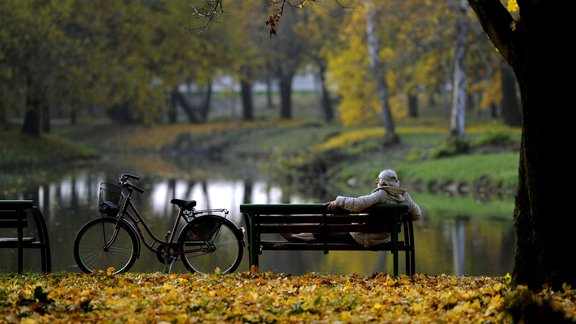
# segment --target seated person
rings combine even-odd
[[[373,205],[380,203],[388,203],[407,204],[409,212],[413,220],[417,220],[421,215],[421,208],[414,202],[405,188],[401,188],[396,172],[390,169],[381,171],[376,181],[376,187],[371,194],[358,197],[353,197],[339,196],[333,201],[325,203],[327,210],[332,211],[339,208],[352,212],[360,212]],[[349,233],[335,233],[329,234],[329,242],[357,243],[366,247],[382,244],[390,241],[390,233],[386,232],[380,233],[370,233],[353,232]],[[319,234],[315,233],[297,233],[287,237],[288,240],[298,242],[312,242],[320,239]]]

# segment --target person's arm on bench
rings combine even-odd
[[[339,196],[333,201],[327,202],[325,205],[328,211],[334,211],[339,208],[351,212],[360,212],[378,203],[389,203],[404,204],[408,205],[408,210],[412,220],[417,220],[421,215],[421,210],[417,203],[413,200],[405,188],[400,187],[400,183],[396,172],[390,169],[387,169],[380,172],[375,181],[377,186],[370,194],[358,197]],[[334,242],[356,242],[366,247],[382,244],[390,241],[390,233],[385,232],[379,233],[370,233],[352,232],[350,233],[341,233],[333,234],[328,239]],[[314,233],[298,233],[290,236],[290,240],[312,242],[319,239],[318,234]]]

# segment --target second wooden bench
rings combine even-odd
[[[22,273],[23,269],[24,249],[40,249],[41,267],[43,272],[51,272],[51,262],[50,247],[47,228],[45,220],[40,210],[34,205],[32,200],[0,200],[0,228],[3,229],[0,233],[0,248],[13,249],[17,249],[17,273]]]

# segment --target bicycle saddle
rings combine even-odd
[[[178,206],[183,209],[188,210],[190,210],[196,206],[196,200],[189,200],[177,199],[173,199],[169,202]]]

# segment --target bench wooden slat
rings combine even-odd
[[[382,232],[384,228],[380,227],[371,226],[368,224],[318,224],[314,225],[310,224],[306,225],[295,225],[277,224],[271,225],[267,224],[263,224],[258,227],[258,231],[261,233],[318,233],[323,231],[336,232],[364,232],[371,233]]]
[[[240,204],[240,212],[245,213],[272,215],[276,214],[280,215],[301,214],[321,215],[324,214],[349,214],[351,213],[344,210],[337,210],[333,212],[327,212],[324,204],[318,203],[301,204],[280,203],[276,204]],[[403,210],[407,210],[407,206],[394,204],[377,204],[366,209],[361,213],[370,213],[374,212],[376,213]]]
[[[358,223],[365,223],[369,222],[372,224],[384,224],[388,221],[373,214],[356,214],[352,215],[326,214],[325,216],[300,214],[294,215],[280,215],[258,214],[259,219],[259,223],[263,224],[268,223],[322,223],[335,224]]]
[[[264,249],[293,250],[325,250],[327,247],[329,250],[350,251],[380,251],[384,249],[391,249],[391,242],[376,246],[370,247],[364,247],[356,244],[338,243],[319,243],[315,242],[311,243],[307,243],[279,241],[266,241],[261,243]],[[404,242],[398,242],[399,249],[405,248]]]
[[[6,238],[0,237],[0,242],[3,248],[4,247],[10,247],[10,243],[14,243],[14,247],[17,247],[18,239],[19,238]],[[29,242],[33,242],[37,239],[34,237],[22,237],[21,241],[27,243],[25,242],[31,243]]]
[[[6,211],[0,211],[0,228],[18,228],[19,224],[18,223],[18,219],[16,216],[16,211],[12,211],[9,213],[4,212]],[[24,227],[28,227],[28,222],[26,218],[20,220],[22,222],[20,226]]]
[[[254,266],[258,270],[258,256],[264,250],[322,250],[326,253],[331,250],[391,251],[393,255],[394,269],[394,274],[398,274],[398,251],[405,251],[406,270],[407,274],[414,274],[415,269],[414,242],[412,221],[408,215],[408,209],[407,205],[389,204],[377,204],[359,213],[353,213],[342,210],[328,212],[323,204],[241,204],[240,210],[244,217],[248,230],[248,243],[251,271]],[[301,242],[274,241],[261,238],[261,234],[302,233],[306,232],[321,233],[348,232],[361,232],[372,233],[381,231],[391,232],[391,242],[377,246],[369,247],[364,247],[358,244],[351,244],[327,242]],[[399,232],[404,232],[403,240],[398,240]]]

